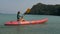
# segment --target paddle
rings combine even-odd
[[[24,14],[26,14],[30,13],[30,8],[28,8]]]

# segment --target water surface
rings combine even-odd
[[[48,22],[44,23],[46,24],[42,24],[30,25],[25,25],[13,26],[4,26],[4,23],[8,21],[16,20],[16,15],[8,14],[0,14],[0,34],[60,34],[60,16],[55,16],[43,15],[26,15],[23,17],[27,20],[36,20],[46,18],[48,18]]]

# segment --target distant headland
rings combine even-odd
[[[35,4],[37,5],[33,5],[30,11],[31,12],[27,14],[30,14],[39,15],[59,15],[60,17],[60,4],[52,5],[48,5],[40,3]],[[26,14],[28,13],[24,13]]]

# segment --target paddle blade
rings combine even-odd
[[[26,11],[26,13],[30,13],[30,9],[29,7]]]

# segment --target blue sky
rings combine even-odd
[[[32,6],[38,3],[49,4],[60,4],[60,0],[0,0],[0,13],[10,13],[14,14],[18,11],[20,10],[23,14],[25,12],[27,8],[32,8]]]

